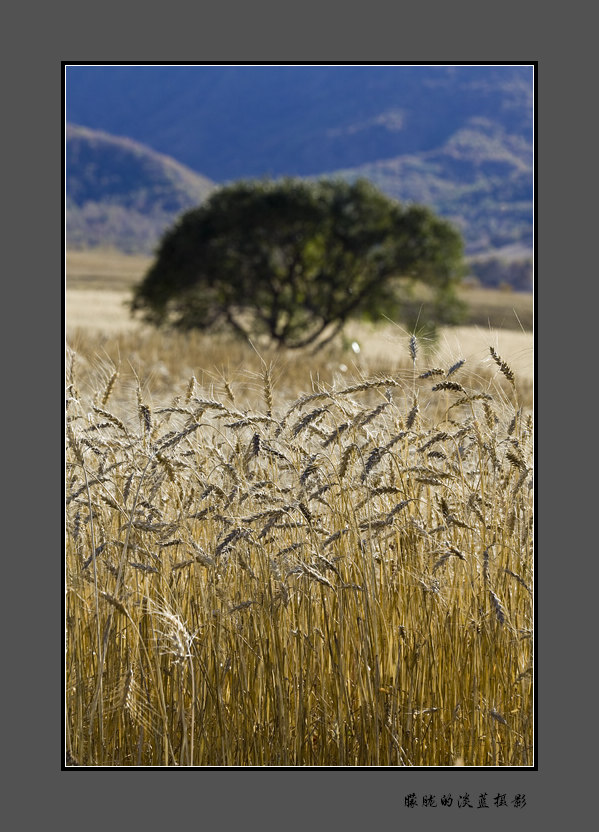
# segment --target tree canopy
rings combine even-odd
[[[445,304],[461,274],[463,245],[459,232],[424,206],[404,206],[384,195],[365,179],[351,183],[324,179],[316,182],[290,179],[274,181],[242,181],[219,189],[201,206],[185,213],[163,237],[154,263],[135,291],[131,309],[140,311],[148,323],[209,330],[226,324],[245,337],[264,331],[277,344],[296,348],[310,344],[321,345],[334,336],[352,316],[400,315],[399,278],[406,277],[431,284]]]

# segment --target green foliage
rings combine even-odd
[[[154,264],[135,291],[131,309],[141,311],[147,321],[157,325],[169,324],[179,328],[209,330],[226,324],[244,336],[264,332],[277,344],[295,348],[313,344],[321,346],[336,334],[350,317],[365,316],[376,320],[382,315],[401,316],[400,278],[426,281],[441,297],[448,297],[461,274],[463,242],[453,227],[423,206],[403,206],[387,197],[364,179],[351,184],[335,180],[307,181],[288,179],[279,181],[243,181],[216,191],[204,205],[188,212],[164,235]]]

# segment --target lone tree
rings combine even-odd
[[[146,321],[158,325],[168,324],[179,328],[209,330],[225,324],[246,337],[256,332],[266,332],[277,345],[298,348],[313,344],[319,347],[331,339],[352,316],[399,316],[401,309],[398,278],[420,279],[433,287],[446,310],[451,307],[452,290],[461,273],[463,242],[452,226],[422,206],[403,207],[363,179],[352,184],[335,180],[312,182],[290,179],[279,181],[245,181],[219,189],[203,205],[184,214],[163,237],[153,266],[135,290],[131,308],[140,311]]]

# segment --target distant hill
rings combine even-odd
[[[469,120],[440,147],[426,152],[407,154],[345,170],[338,170],[334,173],[350,179],[365,177],[371,180],[383,191],[401,201],[423,203],[433,206],[438,213],[454,222],[465,238],[470,255],[512,248],[510,260],[518,249],[523,257],[531,254],[533,245],[533,154],[531,144],[520,136],[506,133],[501,126],[489,119],[476,117]]]
[[[531,145],[533,136],[533,71],[531,66],[217,66],[103,66],[71,66],[66,73],[66,120],[119,135],[128,136],[220,182],[256,176],[307,176],[439,149],[472,118],[484,118]]]
[[[75,248],[110,246],[129,252],[151,251],[162,233],[180,213],[202,202],[216,186],[209,179],[191,171],[172,159],[127,138],[120,138],[103,132],[68,124],[66,128],[66,245]]]
[[[480,267],[482,258],[494,258],[493,281],[502,282],[500,262],[527,264],[528,277],[518,277],[518,288],[530,285],[533,232],[533,66],[480,66],[343,66],[209,66],[74,66],[66,69],[66,120],[104,132],[103,146],[96,132],[83,133],[67,136],[67,174],[72,177],[73,192],[68,191],[68,233],[71,241],[107,234],[112,244],[146,250],[155,244],[157,229],[164,226],[165,218],[191,206],[186,196],[200,191],[199,203],[213,186],[241,178],[331,175],[351,179],[364,175],[400,202],[423,202],[459,226],[482,281],[491,273]],[[203,174],[190,190],[194,170]],[[111,174],[106,177],[101,169],[109,161]],[[163,167],[165,155],[171,158],[167,173]],[[166,195],[174,190],[179,196],[172,201]],[[174,160],[184,167],[175,175]],[[89,152],[97,162],[85,160]]]

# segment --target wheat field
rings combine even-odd
[[[336,348],[317,358],[285,355],[217,339],[125,331],[91,334],[80,329],[69,332],[67,358],[65,561],[65,745],[69,764],[85,766],[533,766],[533,421],[529,347],[519,347],[524,371],[502,351],[502,334],[478,331],[477,338],[489,337],[477,363],[455,343],[435,354],[419,337],[397,337],[392,355]]]

